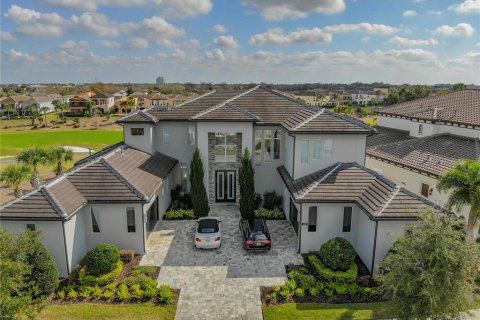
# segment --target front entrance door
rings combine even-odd
[[[216,170],[216,181],[215,186],[216,202],[236,202],[236,172],[231,170]]]
[[[299,226],[298,219],[298,210],[295,205],[292,199],[290,197],[290,220],[293,226],[296,233],[298,234],[298,224]]]

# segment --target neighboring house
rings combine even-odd
[[[352,93],[350,97],[350,102],[352,105],[359,106],[365,106],[373,104],[376,100],[377,99],[377,95],[373,92],[359,92],[355,93]]]
[[[114,102],[118,102],[117,101],[126,97],[127,97],[127,92],[123,90],[119,90],[121,91],[116,92],[113,94],[114,100]]]
[[[436,188],[439,176],[453,168],[460,159],[480,160],[480,90],[464,90],[443,95],[430,97],[397,104],[378,111],[378,135],[369,137],[367,141],[367,151],[366,166],[390,178],[406,188],[425,197],[438,205],[445,206],[448,199],[448,194],[438,192]],[[468,218],[469,207],[464,207],[458,214]]]
[[[130,100],[128,99],[131,97],[126,97],[118,100],[115,103],[115,108],[116,112],[123,113],[129,113],[135,111],[138,107],[138,100],[135,96],[130,98],[133,98],[132,105],[130,105]]]
[[[0,218],[7,229],[22,230],[34,224],[36,229],[44,229],[48,237],[44,240],[63,269],[63,274],[68,273],[87,251],[99,242],[111,242],[123,249],[132,248],[139,253],[143,253],[148,230],[154,223],[147,212],[157,197],[158,219],[170,204],[170,187],[179,184],[184,191],[189,191],[189,164],[196,149],[200,150],[208,199],[210,203],[239,203],[239,169],[241,156],[246,149],[251,150],[255,168],[255,192],[274,191],[283,198],[283,210],[296,230],[299,252],[317,251],[327,239],[337,236],[348,238],[371,273],[377,273],[379,264],[395,239],[403,233],[405,225],[417,221],[417,212],[427,208],[441,209],[431,202],[405,189],[370,169],[364,167],[367,137],[376,133],[374,129],[355,119],[320,108],[305,105],[278,92],[260,87],[255,87],[245,91],[214,91],[177,106],[157,106],[135,112],[117,121],[124,126],[124,145],[113,146],[79,163],[62,177],[0,208]],[[128,232],[133,214],[135,217],[135,235]]]
[[[42,240],[54,257],[62,277],[68,276],[75,268],[87,252],[100,243],[112,243],[121,248],[129,248],[140,254],[145,253],[146,239],[158,220],[162,219],[164,213],[170,203],[170,193],[172,186],[171,170],[178,164],[176,160],[160,153],[148,154],[120,143],[102,152],[81,161],[73,168],[61,176],[20,198],[0,207],[0,221],[3,228],[17,232],[25,229],[42,230]]]
[[[8,114],[13,115],[17,115],[21,114],[21,111],[22,103],[32,98],[31,96],[21,95],[17,95],[15,96],[11,96],[4,98],[1,102],[1,111],[2,115]],[[10,105],[11,104],[12,108],[13,109],[9,110],[4,106]]]
[[[88,111],[89,111],[90,107],[91,101],[90,97],[87,95],[75,95],[69,99],[69,105],[70,113],[74,114],[75,115],[81,115]]]
[[[145,108],[145,97],[148,96],[148,92],[146,91],[135,91],[137,92],[133,92],[130,96],[134,97],[137,99],[138,107],[141,109]]]
[[[96,94],[91,97],[91,100],[93,104],[93,109],[96,109],[101,110],[102,114],[107,112],[114,107],[115,104],[114,97],[111,93],[102,92]]]
[[[154,92],[144,98],[144,104],[145,108],[148,108],[156,106],[169,106],[173,105],[173,101],[170,97],[159,92]]]
[[[68,104],[69,102],[69,100],[71,96],[63,96],[59,94],[48,94],[48,96],[53,100],[57,100],[61,102],[59,103]]]
[[[172,105],[175,106],[186,102],[191,99],[195,98],[195,96],[189,96],[191,97],[184,95],[172,95],[171,101],[172,99]]]
[[[30,112],[28,107],[32,105],[35,106],[35,110],[40,113],[43,113],[42,108],[44,107],[48,108],[47,113],[53,112],[55,110],[55,106],[52,103],[53,99],[49,96],[43,95],[36,95],[32,97],[32,98],[21,103],[20,107],[22,115],[28,115]]]

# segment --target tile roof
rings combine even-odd
[[[437,211],[446,211],[428,200],[405,189],[379,174],[367,168],[356,163],[338,163],[324,169],[295,180],[292,179],[284,166],[278,168],[279,173],[296,202],[319,203],[355,203],[374,219],[415,219],[420,211],[431,208]]]
[[[480,127],[480,90],[462,90],[446,94],[433,96],[401,103],[386,107],[375,112],[378,114],[388,116],[398,116],[418,120],[437,122],[442,122],[450,124],[458,124],[467,126]]]
[[[394,142],[399,142],[405,140],[414,139],[414,137],[411,137],[409,131],[394,129],[380,126],[376,126],[377,134],[373,135],[367,137],[367,147],[373,147],[378,145],[383,144]]]
[[[336,132],[363,133],[374,132],[374,129],[367,126],[362,122],[343,115],[339,115],[329,111],[304,105],[276,91],[260,87],[255,87],[245,91],[213,91],[176,106],[169,108],[154,107],[142,111],[152,116],[153,121],[138,116],[138,112],[117,120],[121,123],[132,122],[153,122],[171,120],[198,121],[250,121],[266,125],[277,125],[282,124],[288,131],[302,122],[302,126],[297,128],[298,132]],[[322,110],[322,115],[311,119],[309,118]]]
[[[436,177],[453,168],[460,159],[466,159],[477,160],[480,156],[480,143],[478,139],[445,133],[421,138],[417,138],[400,141],[368,146],[366,156],[405,167],[418,172]]]
[[[33,191],[0,207],[0,219],[53,219],[60,220],[68,217],[88,202],[144,202],[151,198],[177,163],[178,160],[157,152],[152,155],[122,144],[118,144],[76,163],[74,167],[61,176]]]
[[[105,92],[101,92],[96,94],[90,97],[93,99],[95,99],[108,98],[113,97],[113,95],[109,93]]]

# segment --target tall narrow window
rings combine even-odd
[[[92,230],[94,233],[98,233],[100,232],[99,219],[99,215],[98,210],[92,207],[90,211],[91,211],[91,218],[92,226]]]
[[[165,145],[169,145],[170,143],[170,129],[167,127],[163,127],[163,144]]]
[[[418,129],[418,134],[422,135],[423,133],[423,124],[419,124]]]
[[[195,127],[193,126],[189,126],[188,129],[188,139],[189,145],[194,146],[195,144]]]
[[[127,229],[128,233],[131,233],[136,232],[135,215],[135,208],[131,207],[127,207],[126,211],[127,219]]]
[[[270,130],[264,130],[264,162],[271,162],[272,142],[272,131]]]
[[[351,228],[352,212],[352,207],[344,207],[343,226],[343,232],[351,232]]]
[[[430,188],[428,184],[422,183],[421,184],[421,195],[425,197],[426,198],[430,197],[429,196],[429,192]]]
[[[301,146],[301,163],[304,164],[308,164],[309,152],[309,141],[307,140],[303,140]]]
[[[274,159],[280,159],[281,136],[282,132],[281,130],[275,130],[274,137]]]
[[[187,192],[188,178],[188,170],[187,165],[185,162],[181,162],[180,166],[181,170],[181,186],[183,191]]]
[[[329,156],[328,157],[332,156],[333,152],[333,140],[329,139],[328,138],[325,142],[325,147],[324,152],[325,156]]]
[[[255,130],[255,162],[260,163],[262,158],[262,130]]]
[[[26,224],[26,229],[28,230],[35,231],[36,229],[36,228],[35,224]]]
[[[315,206],[313,206],[309,208],[309,216],[308,225],[308,232],[316,232],[317,222],[317,207]]]
[[[312,159],[315,160],[320,160],[321,154],[321,144],[320,140],[313,140],[313,150]]]

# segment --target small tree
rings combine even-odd
[[[395,307],[398,317],[409,319],[443,319],[452,318],[468,308],[473,301],[474,280],[478,270],[478,262],[480,258],[479,246],[473,242],[470,237],[465,237],[462,222],[456,218],[432,212],[423,212],[419,223],[411,224],[406,226],[405,234],[398,239],[381,264],[381,272],[377,277],[382,291]]]
[[[39,114],[37,111],[36,106],[37,105],[32,104],[27,107],[29,112],[29,116],[31,120],[31,124],[33,128],[35,125],[35,120],[38,118]]]
[[[49,159],[47,151],[39,147],[34,147],[24,150],[17,155],[17,161],[26,165],[32,166],[33,170],[33,174],[32,176],[31,183],[34,188],[38,188],[40,184],[40,178],[38,170],[38,166],[47,163]]]
[[[254,168],[252,162],[251,155],[247,147],[241,159],[241,164],[239,170],[240,204],[240,209],[241,215],[243,219],[249,219],[249,220],[254,218],[255,202],[255,193],[254,172]]]
[[[463,83],[456,83],[457,84],[454,84],[452,89],[454,90],[452,91],[463,90],[464,90],[468,87]]]
[[[208,215],[209,209],[208,199],[203,179],[204,179],[204,175],[203,164],[201,159],[199,150],[195,149],[192,160],[190,164],[190,173],[191,193],[192,205],[194,212],[196,216],[204,216]]]
[[[115,267],[120,259],[120,254],[119,250],[115,245],[111,244],[103,243],[105,244],[100,244],[86,254],[85,259],[85,263],[86,269],[88,274],[96,276],[105,274],[112,271]]]
[[[54,171],[58,177],[60,175],[63,173],[63,164],[67,162],[68,161],[72,161],[73,159],[73,151],[70,149],[60,146],[56,146],[51,148],[48,152],[49,156],[49,161],[50,163],[55,165]]]
[[[49,110],[49,108],[45,106],[42,106],[40,109],[43,113],[45,125],[48,126],[47,117],[47,113]]]
[[[24,181],[28,180],[31,174],[31,168],[25,165],[14,164],[6,167],[0,174],[0,181],[4,183],[9,187],[14,189],[14,194],[17,198],[23,195],[23,192],[19,185]]]

